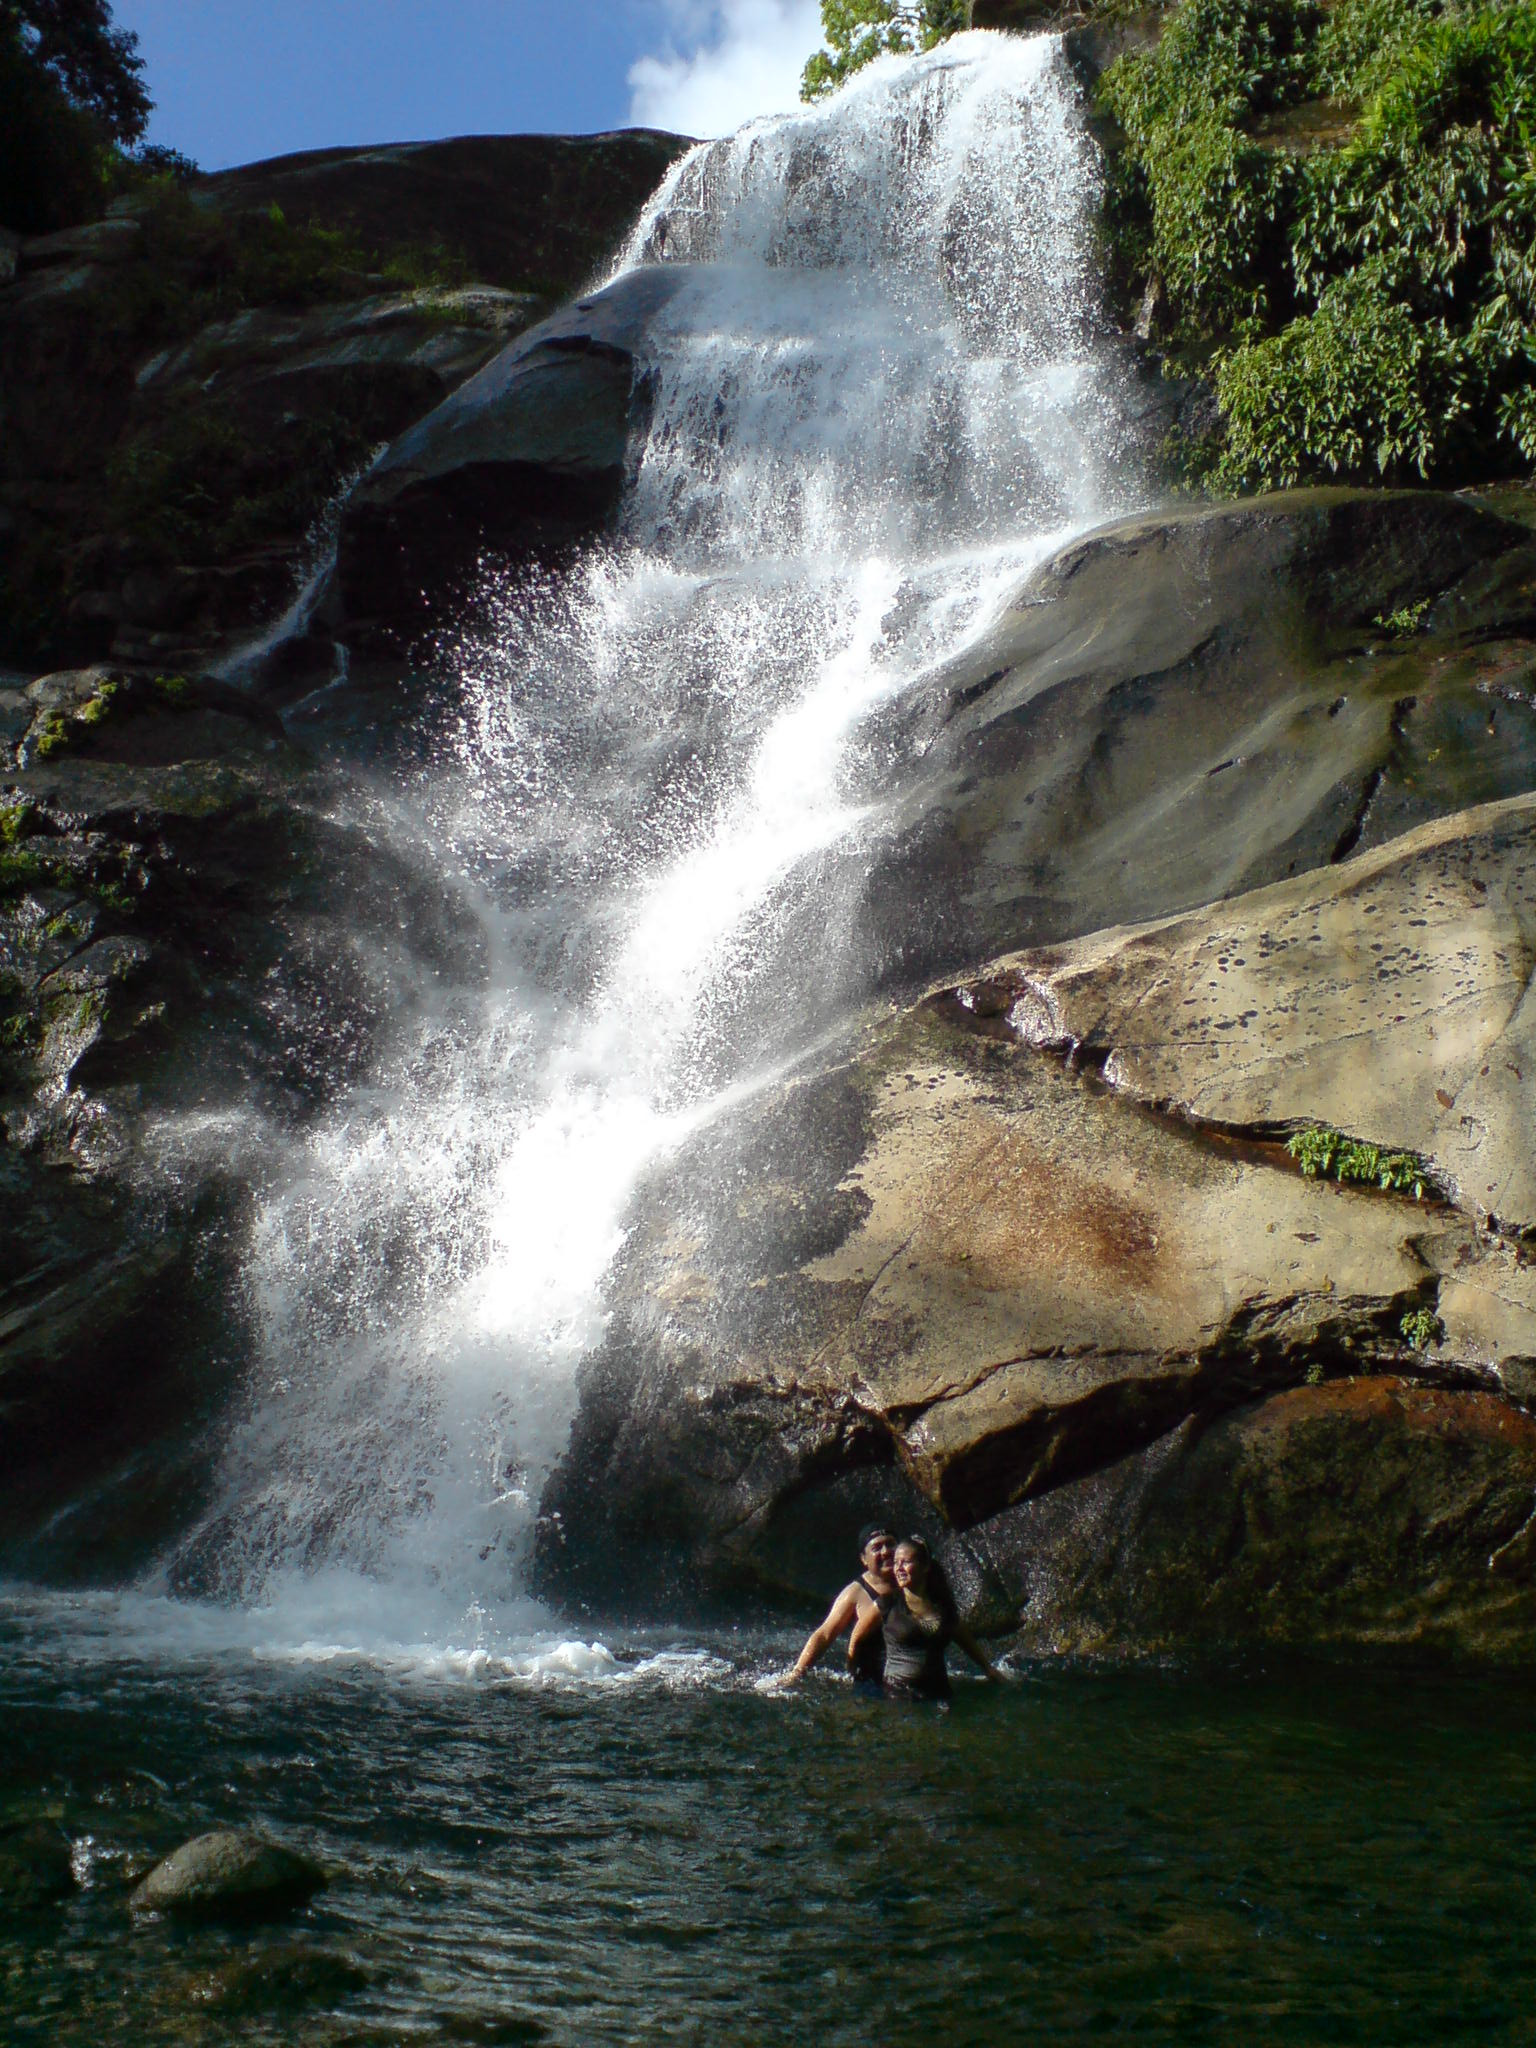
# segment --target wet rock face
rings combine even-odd
[[[541,1559],[548,1586],[600,1603],[609,1559],[733,1598],[751,1584],[820,1592],[790,1531],[841,1514],[839,1487],[907,1487],[955,1532],[950,1557],[981,1618],[1044,1646],[1129,1650],[1195,1641],[1404,1641],[1505,1658],[1532,1654],[1531,1613],[1510,1580],[1531,1500],[1536,1200],[1525,1188],[1533,1070],[1522,1041],[1536,942],[1529,885],[1536,830],[1532,753],[1534,559],[1520,532],[1455,501],[1322,494],[1109,529],[1046,566],[933,718],[912,790],[953,921],[941,942],[963,953],[1003,928],[1040,936],[857,1028],[772,1098],[702,1137],[642,1194],[566,1463],[550,1487]],[[1423,1198],[1302,1177],[1282,1141],[1314,1124],[1423,1158]],[[912,838],[872,884],[877,917],[894,873],[919,905],[936,893]],[[1372,587],[1433,598],[1424,636],[1396,640]],[[1157,897],[1180,914],[1129,923]]]
[[[642,425],[646,395],[636,367],[647,323],[685,281],[680,267],[635,272],[523,335],[389,448],[350,496],[342,519],[335,603],[329,623],[353,649],[403,647],[443,614],[487,550],[517,556],[560,549],[602,527],[619,500],[631,437]]]
[[[238,1228],[274,1134],[294,1129],[366,1058],[374,1029],[393,1001],[389,965],[352,944],[359,904],[407,916],[413,943],[464,966],[454,914],[410,873],[333,814],[339,781],[290,745],[276,719],[250,698],[204,676],[100,667],[45,677],[0,702],[7,736],[0,799],[0,1534],[15,1569],[27,1567],[32,1534],[49,1526],[49,1568],[129,1563],[194,1506],[204,1454],[198,1441],[240,1367],[243,1327],[231,1280]]]

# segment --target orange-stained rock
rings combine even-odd
[[[1293,1389],[1202,1424],[1191,1419],[1148,1456],[1133,1458],[1000,1517],[957,1544],[951,1563],[973,1602],[996,1626],[1018,1623],[1031,1649],[1095,1653],[1260,1643],[1304,1647],[1362,1644],[1442,1650],[1496,1660],[1536,1661],[1536,1420],[1493,1395],[1372,1377]]]

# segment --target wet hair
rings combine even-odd
[[[896,1547],[913,1553],[922,1560],[925,1570],[924,1596],[942,1609],[952,1623],[957,1616],[958,1608],[945,1574],[925,1539],[915,1535],[901,1539]]]
[[[857,1541],[857,1554],[861,1559],[872,1542],[882,1537],[894,1542],[894,1534],[887,1524],[880,1522],[868,1523],[860,1530]]]

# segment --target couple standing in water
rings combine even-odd
[[[994,1681],[1001,1676],[961,1619],[943,1573],[920,1538],[897,1539],[882,1525],[868,1525],[859,1535],[860,1576],[841,1590],[823,1623],[807,1641],[785,1682],[801,1677],[844,1632],[849,1632],[849,1668],[859,1688],[907,1700],[948,1700],[950,1690],[945,1653],[952,1640]]]

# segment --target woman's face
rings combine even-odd
[[[897,1545],[894,1555],[894,1574],[897,1584],[905,1591],[911,1591],[921,1595],[925,1587],[928,1574],[927,1565],[920,1553],[907,1544]]]
[[[867,1570],[882,1575],[890,1575],[895,1545],[892,1538],[884,1534],[873,1537],[863,1552],[863,1562]]]

